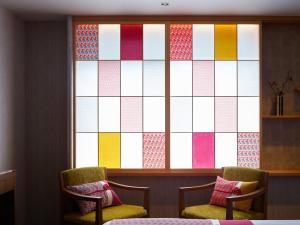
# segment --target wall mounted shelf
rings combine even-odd
[[[262,119],[265,120],[295,120],[300,119],[300,115],[286,115],[280,116],[270,115],[269,115],[262,116]]]

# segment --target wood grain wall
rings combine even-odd
[[[26,45],[27,111],[27,157],[27,185],[28,201],[27,205],[28,225],[59,225],[59,197],[57,176],[59,172],[67,167],[67,77],[67,63],[66,54],[67,38],[65,22],[31,22],[26,24]],[[134,185],[151,186],[151,198],[150,203],[152,208],[151,217],[177,217],[178,213],[177,205],[178,201],[178,187],[204,183],[212,181],[215,177],[184,177],[112,177],[111,179],[120,182]],[[300,219],[300,177],[270,177],[269,214],[271,219]],[[289,157],[295,160],[299,150],[299,137],[298,126],[291,122],[281,124],[276,122],[265,122],[263,129],[266,134],[263,139],[265,150],[264,157],[270,157],[278,152],[276,145],[281,145],[283,140],[288,139],[285,147],[281,147],[284,157],[284,149],[289,149],[285,153],[297,152],[289,156],[285,156],[287,161]],[[285,43],[285,38],[278,34],[277,29],[289,36],[292,25],[276,25],[267,25],[263,26],[264,38],[264,44],[271,40],[274,44],[272,48]],[[270,66],[262,68],[264,73],[278,62],[272,58],[274,54],[265,52],[270,50],[264,48],[264,62]],[[190,203],[207,202],[209,193],[192,195],[186,200]],[[140,196],[130,195],[120,192],[123,202],[140,202]],[[300,40],[293,42],[294,48],[300,47]],[[281,129],[280,133],[273,134],[274,125],[276,129]],[[283,55],[280,60],[285,61],[289,59]],[[300,168],[297,160],[294,166]],[[276,158],[274,162],[280,162],[280,158]],[[295,38],[300,37],[296,31]],[[286,61],[281,64],[289,66]],[[267,38],[274,33],[272,39]],[[295,66],[300,65],[295,62]],[[267,105],[264,110],[268,110]]]

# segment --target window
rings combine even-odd
[[[87,166],[105,166],[109,168],[159,169],[214,168],[231,165],[259,168],[260,94],[259,24],[166,24],[162,22],[161,24],[75,24],[75,103],[75,143],[76,167]]]

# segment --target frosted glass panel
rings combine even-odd
[[[172,97],[171,100],[171,132],[192,132],[192,97]]]
[[[170,138],[171,138],[170,145],[170,167],[173,168],[192,168],[192,133],[171,133]]]
[[[193,27],[193,59],[196,60],[213,60],[214,58],[214,25],[212,24],[194,24]]]
[[[215,100],[215,126],[216,132],[236,132],[237,130],[237,97],[216,97]]]
[[[227,166],[237,166],[237,133],[215,133],[215,168],[219,168]]]
[[[239,97],[238,100],[238,128],[239,132],[259,132],[259,110],[259,97]]]
[[[99,166],[101,166],[111,168],[120,168],[120,133],[99,133]]]
[[[237,58],[237,25],[235,24],[216,24],[215,27],[215,60],[236,60]]]
[[[142,133],[122,133],[121,136],[121,168],[142,168],[143,164],[143,138]]]
[[[144,24],[143,29],[143,44],[144,60],[154,59],[158,60],[166,58],[165,57],[165,25],[161,24]]]
[[[143,167],[146,168],[165,168],[165,133],[155,133],[151,132],[153,133],[144,133],[143,136]]]
[[[170,82],[171,96],[192,96],[192,61],[171,61],[170,66]]]
[[[144,80],[143,78],[144,86],[144,96],[164,96],[165,94],[165,62],[163,61],[144,61],[144,67],[143,65],[144,73]]]
[[[258,60],[259,58],[259,25],[251,24],[239,24],[238,27],[238,59],[241,60]]]
[[[193,95],[196,96],[214,96],[214,61],[193,61]]]
[[[97,97],[77,97],[76,100],[76,131],[79,132],[98,132],[97,110]]]
[[[144,97],[144,108],[143,110],[144,114],[144,118],[143,116],[144,122],[143,126],[144,128],[144,132],[164,132],[165,130],[165,98],[163,97]]]
[[[238,64],[238,92],[239,96],[259,96],[259,62],[257,61],[239,61]]]
[[[235,61],[216,61],[215,64],[215,95],[218,96],[236,96],[237,94],[237,62]]]
[[[97,79],[98,73],[98,65],[97,61],[77,61],[76,64],[76,96],[97,96],[97,89],[98,91],[97,83],[98,77]]]
[[[98,133],[77,133],[76,136],[76,167],[81,167],[98,166]]]
[[[121,95],[124,96],[142,96],[142,61],[121,61]]]
[[[193,100],[193,131],[196,132],[213,132],[214,130],[214,97],[194,97]]]
[[[120,61],[99,61],[99,95],[102,96],[120,96]]]
[[[102,132],[119,132],[120,130],[120,97],[100,97],[99,100],[99,131]]]
[[[142,132],[143,120],[142,122],[143,113],[142,108],[143,106],[142,101],[142,97],[122,97],[121,100],[121,131],[124,132]]]
[[[106,24],[108,25],[102,24],[104,25],[99,25],[99,59],[102,60],[102,59],[109,60],[119,60],[120,58],[120,25],[118,24]]]

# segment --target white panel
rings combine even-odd
[[[143,46],[144,60],[154,59],[158,60],[166,58],[165,57],[165,25],[161,24],[144,24],[143,27]]]
[[[215,162],[216,168],[219,168],[227,166],[237,166],[237,133],[215,133]]]
[[[239,96],[259,96],[259,62],[257,61],[239,61],[238,64],[238,90]]]
[[[143,164],[143,138],[142,133],[121,133],[121,168],[142,168]]]
[[[77,97],[76,100],[76,132],[98,132],[97,110],[97,97]]]
[[[142,96],[142,61],[121,61],[121,95],[124,96]]]
[[[192,132],[192,97],[172,97],[171,100],[171,132]]]
[[[215,64],[215,95],[218,96],[236,96],[237,94],[237,65],[236,61],[216,61]]]
[[[120,130],[120,97],[100,97],[99,100],[99,132],[119,132]]]
[[[96,61],[76,61],[76,96],[97,96],[97,92],[98,88],[97,89],[98,69],[98,62]]]
[[[144,132],[164,132],[165,130],[165,98],[163,97],[144,97],[144,107],[143,112],[144,110],[144,115],[143,120],[144,118]]]
[[[196,60],[214,60],[214,25],[212,24],[194,24],[193,27],[193,59]]]
[[[102,25],[103,24],[99,25],[99,59],[102,60],[119,60],[120,58],[120,25],[118,24],[106,24]]]
[[[144,86],[144,96],[165,96],[165,62],[163,61],[144,61],[144,80],[143,78]]]
[[[196,132],[214,132],[214,97],[194,97],[193,100],[193,131]]]
[[[258,60],[259,58],[259,25],[251,24],[239,24],[238,27],[238,59],[241,60]]]
[[[83,167],[98,166],[98,133],[77,133],[76,136],[76,168]]]
[[[171,81],[170,82],[171,96],[192,96],[192,61],[171,61],[170,68],[170,77]]]
[[[192,133],[171,133],[170,148],[170,167],[173,168],[192,168]]]
[[[241,132],[259,132],[260,128],[260,119],[259,114],[260,116],[259,103],[259,97],[239,97],[238,100],[238,131]]]

